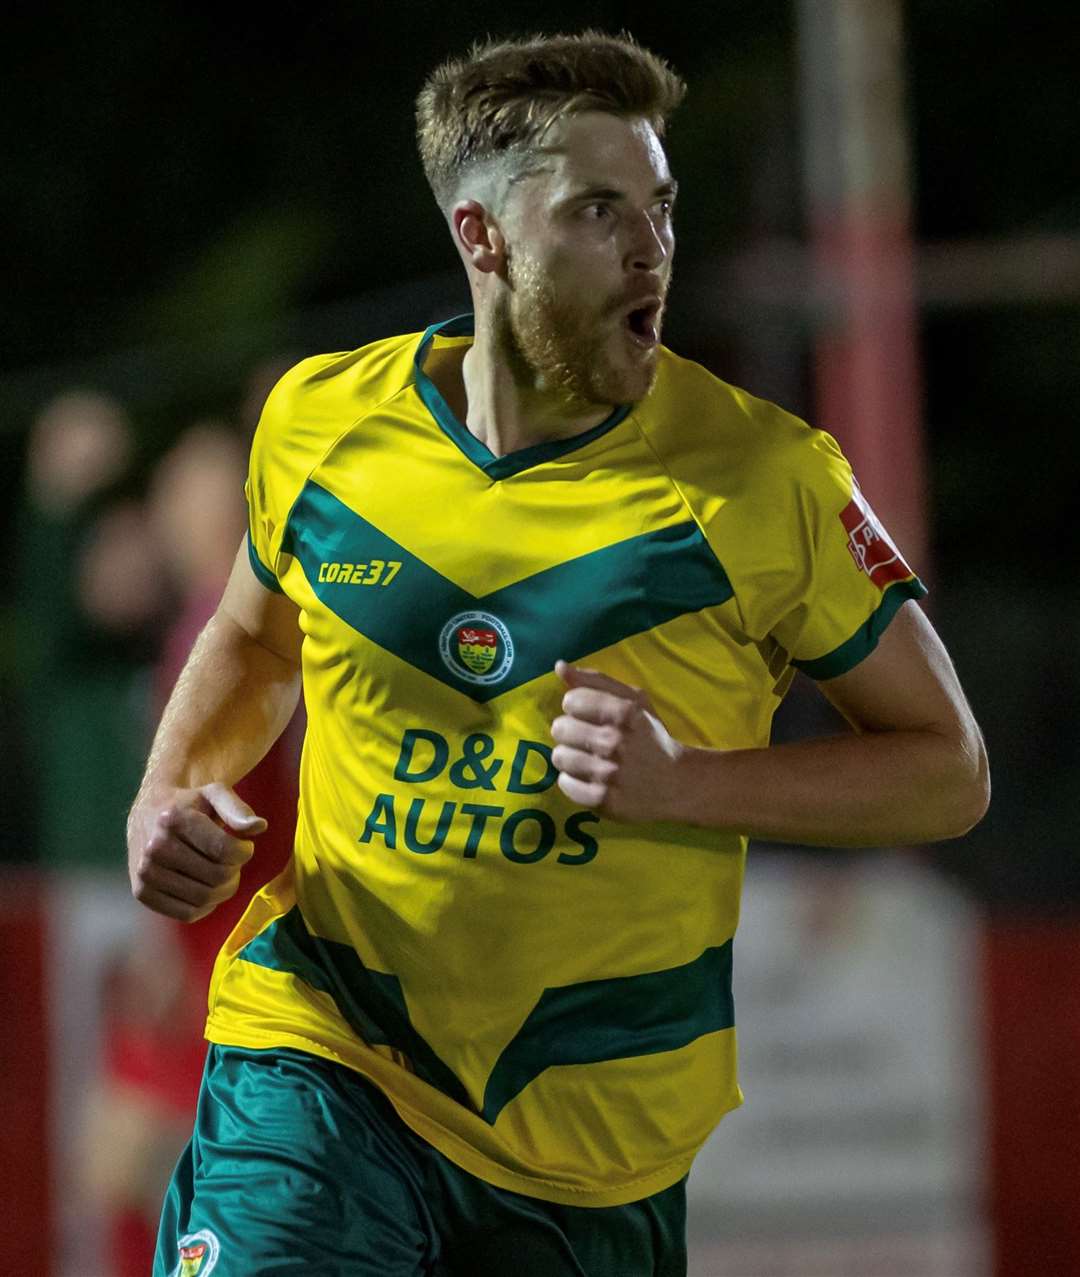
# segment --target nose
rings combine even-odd
[[[666,227],[658,229],[650,213],[642,210],[632,219],[632,229],[628,254],[628,265],[634,270],[657,271],[671,253],[670,234]]]

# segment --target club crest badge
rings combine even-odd
[[[173,1273],[173,1277],[208,1277],[216,1267],[220,1251],[220,1244],[216,1235],[209,1230],[202,1231],[184,1237],[178,1242],[179,1262]]]
[[[498,650],[499,637],[496,631],[492,629],[463,626],[457,632],[457,653],[462,662],[476,674],[485,674],[491,668]]]
[[[196,1245],[180,1248],[180,1277],[196,1277],[207,1254],[208,1248],[203,1242]]]
[[[513,662],[514,654],[513,642],[505,624],[491,613],[480,611],[458,613],[449,619],[440,633],[439,645],[443,663],[454,673],[466,681],[482,685],[490,685],[501,681],[507,674]]]

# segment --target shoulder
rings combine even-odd
[[[851,468],[833,437],[775,404],[726,382],[700,365],[663,349],[653,390],[635,412],[641,428],[658,459],[700,515],[734,501],[745,512],[748,507],[770,512],[773,519],[785,507],[794,513],[814,498],[841,507],[850,497],[852,486]]]
[[[315,355],[302,361],[287,371],[270,392],[263,410],[258,429],[263,436],[296,431],[323,433],[337,424],[340,429],[409,384],[413,375],[413,356],[421,334],[413,333],[379,340],[352,351]]]
[[[309,476],[338,439],[373,410],[409,385],[413,376],[413,356],[421,334],[410,334],[380,340],[350,352],[318,355],[303,360],[285,373],[272,389],[263,408],[251,447],[247,492],[254,519],[265,516],[268,528],[280,528],[287,511]]]

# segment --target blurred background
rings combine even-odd
[[[244,527],[242,484],[247,444],[269,386],[297,358],[412,330],[469,308],[466,285],[415,155],[411,101],[430,68],[482,36],[623,27],[674,64],[691,86],[668,139],[680,187],[678,260],[666,344],[834,433],[854,461],[865,492],[931,590],[928,603],[987,735],[996,789],[988,818],[966,838],[934,848],[862,853],[753,848],[735,973],[746,1106],[725,1120],[691,1176],[691,1270],[695,1277],[1061,1277],[1080,1272],[1080,818],[1080,665],[1061,650],[1080,629],[1080,587],[1073,527],[1080,469],[1073,437],[1080,392],[1080,13],[1066,0],[718,0],[706,5],[513,0],[477,20],[439,3],[229,5],[42,2],[6,8],[0,199],[7,280],[0,294],[0,580],[0,979],[3,983],[0,1227],[10,1270],[47,1277],[142,1275],[162,1187],[190,1125],[208,966],[232,914],[181,929],[141,911],[127,895],[123,825],[158,712],[198,628],[211,612]],[[249,783],[273,825],[241,888],[246,897],[287,855],[300,722]],[[832,727],[814,688],[798,682],[776,726],[780,738]]]

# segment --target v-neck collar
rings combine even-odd
[[[633,408],[632,404],[618,405],[604,421],[584,432],[566,439],[549,441],[522,448],[502,456],[497,456],[459,421],[432,380],[422,366],[436,334],[447,337],[470,336],[474,334],[474,315],[467,313],[430,326],[422,336],[414,360],[416,386],[421,399],[443,431],[471,462],[494,480],[506,478],[534,466],[557,458],[586,445],[611,430],[625,419]]]

